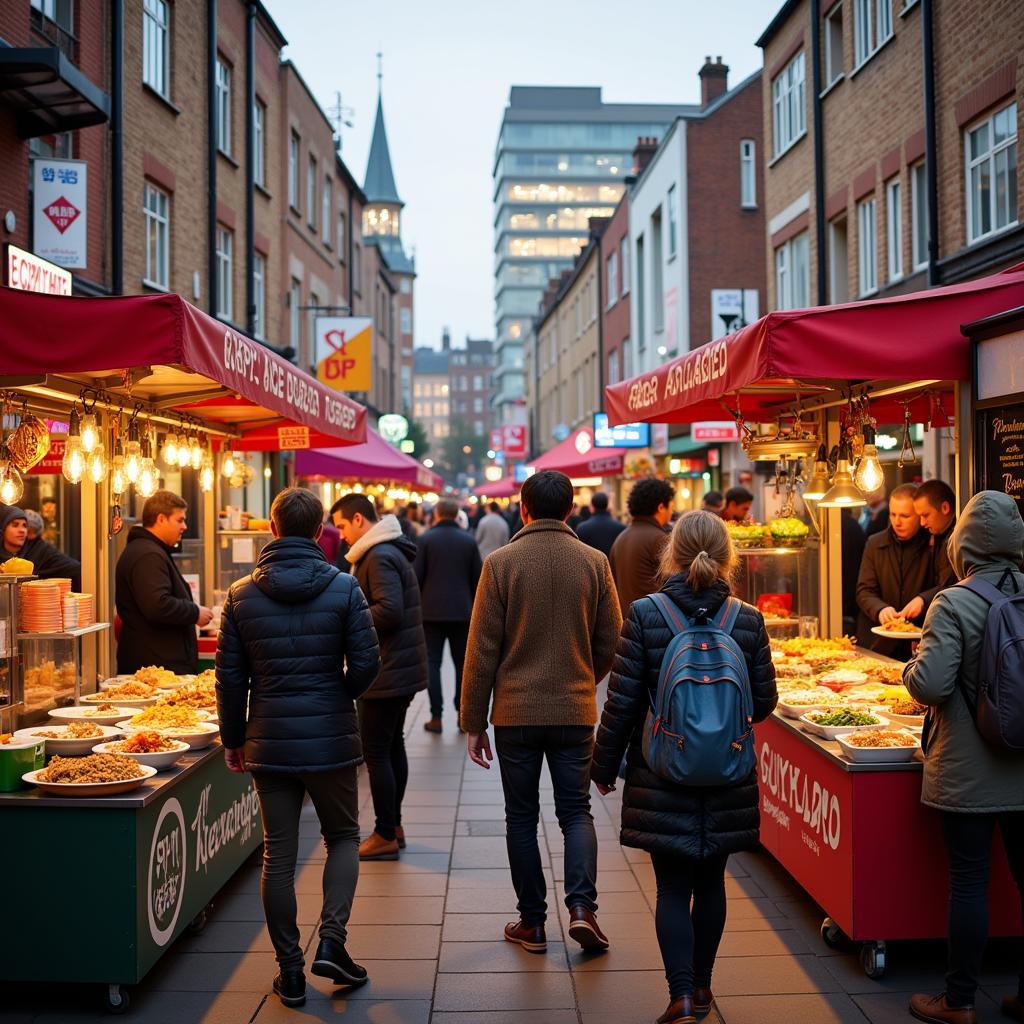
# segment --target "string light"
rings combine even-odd
[[[3,467],[0,471],[0,501],[7,505],[16,505],[24,494],[24,482],[21,474],[11,459],[6,445],[4,445],[0,456],[4,459]]]
[[[87,467],[87,474],[90,480],[94,483],[99,484],[106,478],[109,467],[105,452],[105,448],[102,443],[98,443],[86,457]]]
[[[100,439],[96,416],[92,413],[87,413],[82,417],[80,427],[81,448],[84,453],[91,454],[100,443]]]
[[[175,467],[178,463],[178,437],[173,431],[166,434],[163,446],[161,450],[161,458],[168,467]]]
[[[198,435],[194,435],[191,442],[190,451],[190,456],[191,466],[193,470],[199,471],[203,465],[204,457],[204,450],[200,443]]]

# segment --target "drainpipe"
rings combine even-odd
[[[354,275],[353,257],[354,253],[353,232],[354,234],[353,213],[354,209],[353,194],[354,184],[350,183],[348,190],[346,243],[348,274],[347,288],[348,294],[349,316],[355,315],[354,304],[354,289],[353,285]]]
[[[815,217],[815,228],[817,240],[816,270],[817,274],[817,305],[824,305],[828,302],[826,251],[825,184],[825,166],[822,91],[820,0],[811,0],[812,90],[812,111],[814,135],[813,157],[814,161]]]
[[[249,335],[254,337],[256,330],[255,282],[255,113],[256,91],[255,85],[256,73],[256,24],[257,6],[255,0],[248,0],[246,30],[246,65],[245,88],[247,105],[245,122],[246,126],[246,204],[245,208],[246,226],[246,328]]]
[[[598,365],[598,389],[596,407],[596,411],[604,411],[605,363],[603,329],[604,296],[603,279],[604,270],[603,251],[603,234],[596,239],[597,254],[597,301],[598,309],[597,326],[598,336],[597,343]]]
[[[217,227],[217,149],[216,126],[217,91],[216,86],[217,64],[217,0],[207,0],[208,89],[207,102],[208,112],[207,165],[207,188],[208,276],[209,312],[215,316],[219,306],[216,241]]]
[[[111,11],[111,121],[110,125],[111,169],[111,289],[114,295],[123,294],[124,288],[124,118],[124,0],[113,0]]]
[[[933,21],[934,14],[932,0],[922,0],[922,48],[925,126],[925,159],[927,183],[928,223],[928,283],[930,287],[937,286],[940,282],[938,262],[939,251],[937,128],[935,88]]]

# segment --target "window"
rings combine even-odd
[[[824,33],[825,45],[825,81],[826,87],[832,85],[842,77],[844,72],[843,37],[843,6],[840,2],[827,16]]]
[[[231,155],[231,67],[218,56],[216,74],[216,119],[217,141],[218,148],[227,155]]]
[[[606,385],[610,386],[618,383],[618,379],[619,363],[620,359],[618,350],[608,354],[607,361],[607,376]]]
[[[298,134],[292,131],[289,143],[288,166],[288,198],[290,206],[295,210],[299,210],[300,199],[299,194],[298,171],[300,148],[300,140]]]
[[[857,207],[858,251],[858,289],[861,296],[871,294],[877,290],[877,245],[876,222],[876,200],[872,198],[859,203]]]
[[[73,5],[72,0],[31,0],[31,7],[38,11],[44,16],[71,35],[74,30]]]
[[[845,216],[829,224],[829,269],[830,301],[835,304],[849,301],[848,235],[847,220]]]
[[[474,398],[473,403],[473,411],[476,413],[483,413],[483,398]]]
[[[143,13],[143,82],[166,99],[169,95],[169,9],[165,0],[144,0]]]
[[[254,256],[253,271],[253,295],[254,301],[253,328],[256,338],[262,340],[266,334],[266,261],[263,255],[257,252]]]
[[[407,335],[412,335],[412,319],[411,310],[406,307],[400,307],[400,329],[402,334]]]
[[[264,188],[266,184],[266,164],[265,157],[266,135],[266,119],[267,107],[257,99],[254,105],[254,135],[253,139],[254,155],[254,182]]]
[[[929,237],[927,187],[924,161],[910,167],[911,193],[912,264],[915,271],[924,268],[928,262]]]
[[[638,352],[643,353],[646,347],[646,306],[645,283],[644,238],[642,235],[637,238],[636,245],[638,289],[636,299],[638,336],[637,340]]]
[[[326,246],[330,244],[331,207],[332,203],[332,192],[331,179],[328,177],[324,179],[321,201],[321,223],[322,239]]]
[[[805,55],[801,51],[776,78],[773,83],[774,154],[778,157],[806,133],[805,75]]]
[[[858,67],[870,58],[893,34],[892,0],[854,0],[854,19],[855,67]]]
[[[676,189],[674,184],[668,190],[667,198],[668,236],[668,255],[670,259],[676,255],[677,249],[677,210]]]
[[[972,243],[1017,222],[1017,105],[1015,101],[966,133],[966,175],[968,242]]]
[[[799,308],[806,308],[809,304],[809,251],[808,234],[804,232],[786,242],[776,250],[776,277],[777,305],[780,310]]]
[[[411,294],[412,288],[410,279],[406,277],[403,277],[400,282],[400,292],[403,294]]]
[[[301,281],[292,278],[289,293],[289,311],[290,341],[292,346],[297,352],[301,350],[302,320],[300,308],[302,304],[301,291]]]
[[[628,236],[620,242],[621,284],[620,292],[622,296],[627,295],[630,289],[630,260],[629,241]]]
[[[315,228],[316,224],[316,194],[317,172],[317,160],[311,154],[308,159],[307,170],[306,195],[306,206],[307,222],[309,226]]]
[[[745,208],[756,208],[757,203],[756,196],[756,144],[754,140],[744,139],[740,143],[741,179],[741,206]]]
[[[474,375],[473,380],[473,391],[479,391],[483,390],[485,386],[484,379],[482,375]]]
[[[362,249],[360,243],[355,243],[354,247],[353,264],[351,271],[354,291],[360,292],[362,287]]]
[[[902,212],[901,206],[902,196],[900,181],[896,179],[889,182],[886,187],[887,262],[888,281],[895,281],[903,276],[903,257]]]
[[[218,227],[216,237],[216,253],[218,290],[216,315],[231,320],[233,316],[233,234],[228,228]]]
[[[337,228],[337,251],[339,260],[344,262],[346,258],[345,243],[346,245],[346,216],[344,211],[339,211],[339,216]]]
[[[664,330],[664,266],[661,209],[651,219],[652,282],[652,312],[653,328],[656,333]]]
[[[163,289],[169,288],[169,200],[168,195],[147,182],[144,186],[145,260],[145,283]]]
[[[612,252],[607,261],[606,289],[607,295],[607,308],[611,309],[617,301],[618,267],[618,252]]]

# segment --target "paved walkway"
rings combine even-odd
[[[332,1021],[354,1024],[649,1024],[665,1009],[667,994],[653,926],[654,880],[647,856],[618,846],[618,800],[594,798],[600,853],[600,920],[613,945],[607,955],[585,955],[567,938],[565,910],[549,920],[547,956],[531,955],[501,940],[503,924],[514,916],[515,900],[508,875],[500,784],[496,768],[487,773],[469,762],[451,718],[441,738],[423,732],[426,704],[423,694],[415,701],[408,726],[412,773],[404,814],[408,846],[400,862],[364,864],[349,935],[351,952],[370,971],[370,984],[348,992],[311,977],[306,1007],[287,1011],[269,991],[275,967],[259,901],[259,873],[255,866],[244,868],[219,898],[203,935],[180,939],[133,994],[129,1019],[146,1024],[266,1024]],[[713,984],[719,1008],[708,1024],[905,1022],[908,993],[941,986],[942,946],[934,943],[890,946],[890,970],[880,982],[865,978],[854,954],[828,951],[817,935],[822,914],[766,855],[739,855],[730,862],[728,923]],[[51,1024],[112,1019],[99,1010],[96,988],[18,987],[0,997],[0,1020],[7,1024]],[[311,808],[303,817],[297,890],[304,939],[314,944],[324,854]],[[982,1021],[999,1021],[997,1001],[1014,987],[1009,945],[995,944],[979,1001]],[[542,834],[549,881],[561,899],[562,845],[549,788],[544,792]],[[913,866],[893,865],[893,884],[913,885]],[[366,830],[373,827],[366,778],[362,778],[362,819]],[[922,892],[922,899],[943,899],[945,894]]]

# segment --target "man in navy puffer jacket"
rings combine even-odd
[[[252,574],[233,584],[223,611],[217,656],[217,702],[226,761],[232,771],[252,771],[263,817],[265,844],[261,892],[269,930],[281,972],[272,985],[286,1006],[301,1006],[305,1000],[304,961],[297,928],[294,883],[300,813],[307,792],[315,806],[327,851],[319,945],[311,970],[348,985],[365,983],[367,972],[351,960],[344,946],[358,874],[358,820],[357,767],[363,760],[354,701],[374,682],[380,668],[378,643],[367,603],[355,578],[329,565],[317,542],[323,518],[323,505],[312,492],[292,487],[279,493],[270,511],[275,539],[265,547]]]

